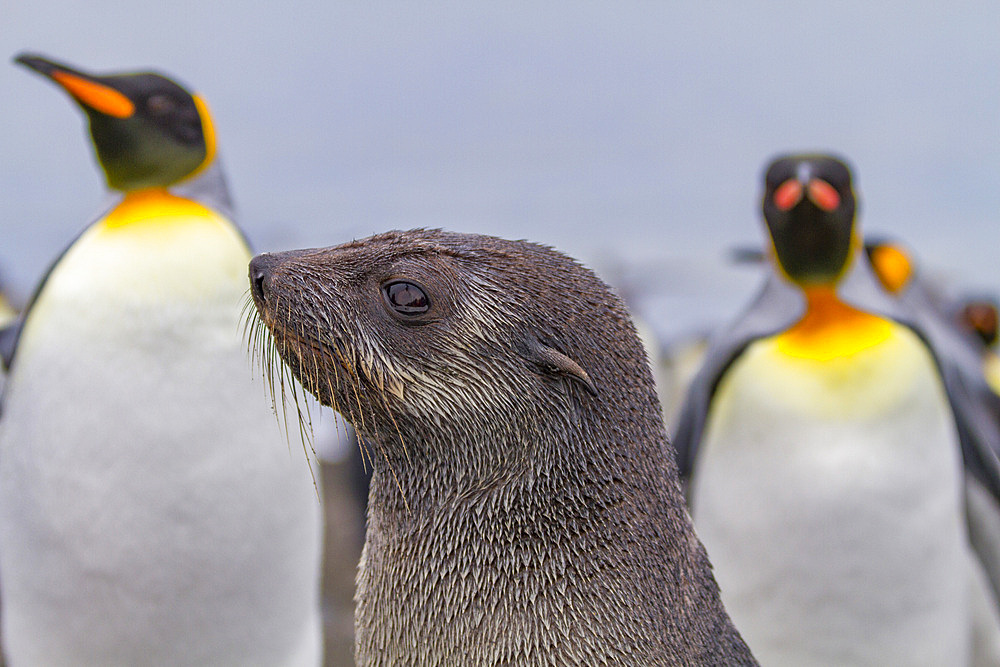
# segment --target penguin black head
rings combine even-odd
[[[778,263],[786,275],[802,287],[835,283],[847,268],[855,240],[854,229],[856,201],[852,186],[850,168],[841,160],[832,156],[819,154],[784,155],[772,161],[766,172],[762,209]]]
[[[990,348],[996,345],[1000,332],[1000,309],[995,299],[991,298],[981,298],[966,301],[956,315],[957,322],[960,328],[980,340],[985,347]]]
[[[124,191],[153,187],[166,187],[197,173],[214,159],[215,139],[210,115],[204,103],[175,82],[158,74],[148,72],[95,76],[39,56],[22,54],[14,60],[48,77],[64,89],[88,115],[91,135],[99,161],[110,187]]]

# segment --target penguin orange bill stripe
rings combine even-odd
[[[794,179],[789,179],[780,185],[775,191],[773,197],[774,202],[779,210],[786,211],[792,208],[801,200],[802,194],[802,187],[798,180]]]
[[[832,185],[820,179],[814,179],[808,184],[807,189],[809,199],[821,209],[828,212],[832,211],[838,207],[840,203],[840,196]]]
[[[101,113],[119,118],[126,118],[132,115],[135,110],[134,103],[123,94],[107,86],[61,71],[53,71],[50,76],[70,94],[81,103]]]

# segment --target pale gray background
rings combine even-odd
[[[1000,209],[1000,2],[974,2],[621,2],[345,2],[289,0],[263,3],[170,0],[155,4],[105,1],[3,2],[0,19],[0,138],[5,162],[0,174],[0,271],[17,297],[24,299],[48,263],[100,208],[104,186],[84,136],[82,116],[55,87],[8,60],[26,48],[97,71],[156,67],[204,93],[216,115],[221,150],[245,229],[259,250],[332,244],[392,228],[435,226],[547,242],[587,261],[611,280],[626,266],[629,286],[642,296],[641,308],[663,334],[733,313],[759,280],[754,270],[726,267],[725,249],[761,239],[757,202],[761,167],[773,153],[790,149],[833,149],[850,158],[858,172],[865,229],[898,234],[918,253],[925,267],[952,289],[992,290],[999,286],[997,214]]]

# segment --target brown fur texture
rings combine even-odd
[[[356,592],[356,658],[360,665],[642,664],[725,665],[756,664],[724,611],[705,551],[695,535],[683,501],[645,354],[623,305],[593,273],[559,252],[536,244],[432,230],[387,233],[331,248],[261,255],[251,264],[252,292],[259,320],[253,337],[266,361],[272,348],[310,392],[342,413],[369,443],[375,468],[371,486],[368,529]],[[429,309],[420,316],[394,314],[382,288],[398,278],[418,284],[429,297]],[[269,343],[260,321],[274,337]]]

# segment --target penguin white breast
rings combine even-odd
[[[785,355],[773,337],[753,343],[723,377],[713,401],[693,481],[692,504],[696,527],[710,555],[727,609],[758,659],[766,665],[962,665],[968,652],[964,580],[967,548],[961,499],[961,465],[953,417],[931,355],[910,330],[895,324],[887,340],[847,356],[822,361]]]
[[[88,229],[54,268],[24,327],[8,382],[0,433],[0,580],[6,653],[17,664],[214,664],[319,664],[318,612],[319,504],[302,451],[283,439],[260,382],[254,382],[240,330],[240,310],[246,295],[249,251],[229,222],[210,214],[177,217],[115,227],[99,223]]]

